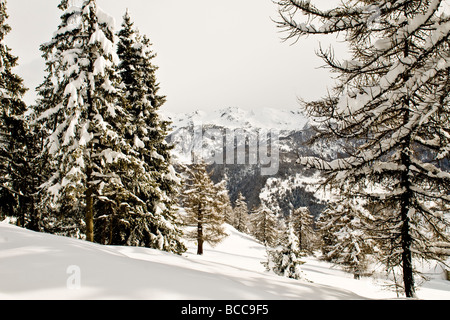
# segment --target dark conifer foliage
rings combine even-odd
[[[129,179],[126,185],[135,195],[145,202],[147,213],[129,221],[132,232],[130,240],[136,245],[144,245],[158,248],[162,242],[163,249],[180,253],[185,249],[179,240],[181,233],[178,227],[177,214],[175,207],[181,181],[172,164],[171,151],[173,147],[166,142],[170,123],[162,119],[158,112],[165,102],[165,97],[158,94],[159,88],[156,78],[157,67],[152,63],[156,55],[152,50],[150,40],[135,28],[128,12],[124,15],[122,27],[118,33],[117,53],[120,61],[118,71],[121,81],[121,88],[124,93],[124,100],[129,119],[126,125],[125,137],[132,149],[131,153],[141,161],[144,170],[149,176],[149,181],[142,181],[138,179]]]
[[[144,246],[179,253],[185,250],[180,238],[181,232],[176,225],[176,214],[172,206],[180,180],[170,162],[170,147],[164,141],[168,124],[159,119],[157,112],[164,99],[155,95],[157,86],[151,76],[156,69],[150,62],[153,56],[148,48],[148,40],[132,36],[131,23],[127,17],[120,37],[119,54],[116,50],[114,19],[100,9],[95,0],[86,0],[80,6],[69,6],[68,1],[62,1],[59,8],[63,10],[60,24],[52,39],[41,47],[47,66],[47,75],[38,90],[39,98],[33,112],[35,124],[43,138],[42,162],[46,168],[46,179],[42,185],[43,195],[40,209],[45,215],[45,226],[49,232],[79,237],[104,244]],[[123,49],[127,47],[133,52],[133,57],[126,55],[131,52]],[[127,74],[131,68],[137,72]]]
[[[24,116],[27,108],[22,98],[27,90],[24,86],[23,81],[12,69],[18,65],[18,57],[14,56],[5,42],[5,37],[11,29],[7,22],[7,1],[0,1],[0,216],[13,216],[18,219],[17,223],[22,226],[37,229],[37,219],[33,209],[31,168],[30,163],[31,159],[28,148],[32,148],[31,134]]]

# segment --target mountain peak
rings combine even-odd
[[[166,113],[165,117],[172,121],[174,128],[186,127],[199,124],[230,128],[276,129],[283,131],[287,131],[302,130],[309,120],[302,114],[301,110],[297,109],[292,110],[286,109],[262,108],[249,110],[237,107],[227,107],[220,109],[207,111],[199,110],[193,112],[172,114]]]

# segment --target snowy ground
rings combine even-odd
[[[182,256],[178,256],[149,249],[129,247],[106,247],[77,240],[32,232],[4,223],[0,223],[0,299],[77,299],[192,300],[244,300],[311,299],[318,300],[385,299],[396,298],[395,292],[385,290],[379,281],[367,278],[355,280],[350,275],[314,258],[309,258],[303,268],[307,281],[298,281],[280,277],[265,271],[261,263],[265,258],[265,249],[251,238],[229,227],[230,236],[221,244],[215,248],[206,247],[204,256],[195,256],[195,245],[190,246],[189,251]],[[422,299],[450,299],[450,281],[444,281],[439,273],[431,274],[432,280],[424,284],[418,291],[418,297]]]

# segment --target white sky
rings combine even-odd
[[[234,107],[257,110],[266,107],[270,108],[293,109],[298,107],[297,98],[314,99],[322,97],[333,83],[328,72],[318,68],[324,64],[315,54],[319,39],[325,46],[335,41],[317,38],[303,39],[295,44],[280,41],[283,35],[272,20],[278,18],[277,7],[271,0],[116,0],[98,0],[99,7],[116,18],[116,29],[120,28],[124,11],[128,8],[137,27],[152,40],[154,50],[159,56],[153,61],[160,68],[156,76],[161,84],[161,94],[166,95],[168,100],[163,109],[173,112],[188,112],[200,109],[204,110]],[[8,0],[9,25],[13,28],[7,39],[7,43],[12,49],[14,55],[19,56],[19,68],[15,71],[23,77],[30,90],[26,98],[28,103],[34,102],[34,88],[43,81],[44,61],[39,50],[41,44],[50,40],[60,21],[59,0]]]

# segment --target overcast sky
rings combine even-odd
[[[128,8],[137,28],[151,39],[154,50],[158,55],[154,62],[160,68],[156,75],[161,85],[161,94],[166,95],[168,100],[163,110],[174,112],[189,112],[199,109],[204,110],[228,107],[238,107],[257,110],[264,107],[287,109],[295,109],[298,105],[297,98],[313,99],[320,98],[333,83],[327,70],[318,68],[324,64],[315,54],[319,40],[328,46],[334,40],[319,38],[303,39],[295,44],[281,41],[283,35],[272,20],[278,18],[277,6],[270,0],[98,0],[99,6],[116,19],[116,29],[120,28],[124,11]],[[61,12],[57,8],[60,0],[8,0],[9,25],[13,28],[7,39],[7,43],[19,59],[20,67],[16,70],[25,80],[30,92],[27,96],[28,104],[34,101],[34,88],[42,82],[44,65],[39,46],[43,43],[49,41],[59,25]]]

